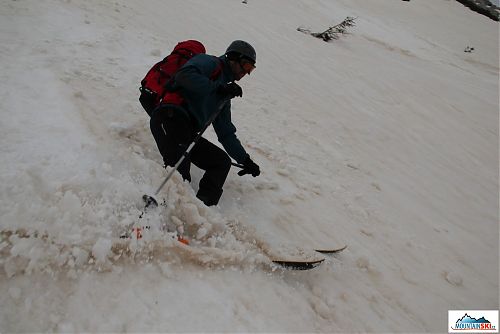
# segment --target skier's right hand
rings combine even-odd
[[[255,177],[260,175],[260,169],[258,165],[252,161],[250,157],[248,155],[246,159],[243,163],[243,169],[237,173],[239,174],[237,175],[242,176],[247,174],[251,174],[254,178]]]
[[[232,82],[228,84],[223,84],[218,87],[217,92],[223,95],[228,96],[232,99],[233,98],[237,96],[242,97],[243,91],[242,93],[242,88],[237,84],[233,82]]]

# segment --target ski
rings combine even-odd
[[[309,270],[317,267],[322,264],[325,260],[325,258],[321,258],[309,260],[301,259],[286,259],[286,256],[278,259],[270,256],[272,262],[286,269],[295,270]],[[127,233],[120,235],[121,239],[142,239],[142,233],[150,229],[150,226],[141,226],[143,227],[134,228]],[[339,253],[347,248],[347,244],[343,246],[334,248],[320,248],[314,249],[314,251],[320,253],[328,255]],[[178,235],[176,239],[181,243],[185,245],[189,245],[189,241]]]
[[[323,248],[319,249],[315,249],[316,252],[324,254],[333,254],[338,253],[346,249],[347,247],[347,245],[344,245],[344,246],[336,248],[325,249]]]
[[[319,259],[310,261],[304,260],[305,261],[295,260],[272,260],[272,262],[283,267],[283,268],[295,270],[309,270],[315,268],[325,261],[324,257],[323,259]]]
[[[284,259],[276,260],[272,260],[272,262],[283,267],[287,269],[298,270],[309,270],[317,267],[322,264],[325,260],[325,258],[319,258],[321,259],[309,260],[288,260]],[[326,254],[335,254],[340,252],[346,249],[347,245],[335,248],[321,248],[315,249],[315,252]]]

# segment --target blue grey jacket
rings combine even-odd
[[[248,155],[236,135],[236,129],[231,120],[231,104],[229,100],[225,102],[227,98],[217,93],[217,89],[221,84],[225,84],[235,80],[226,58],[223,56],[218,58],[207,54],[199,54],[190,59],[182,68],[178,70],[175,76],[174,87],[178,88],[186,103],[186,109],[198,124],[199,129],[203,127],[211,116],[222,108],[219,114],[212,124],[219,141],[230,156],[240,164],[244,162]],[[216,68],[222,64],[222,71],[220,75],[213,80],[210,79]]]

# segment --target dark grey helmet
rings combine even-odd
[[[234,57],[234,56],[246,58],[250,60],[255,64],[256,62],[256,52],[254,48],[248,43],[244,41],[240,40],[235,40],[230,44],[225,53],[228,58]]]

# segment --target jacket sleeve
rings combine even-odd
[[[213,126],[216,133],[219,141],[223,146],[227,153],[237,162],[241,164],[245,161],[248,155],[236,135],[236,129],[231,120],[230,102],[228,101],[224,106],[217,118],[213,121]]]
[[[193,94],[200,95],[206,95],[215,92],[218,86],[218,84],[210,79],[211,76],[217,65],[216,59],[209,58],[204,55],[201,57],[195,56],[185,64],[182,68],[178,70],[175,76],[175,83],[179,88],[179,86]]]

